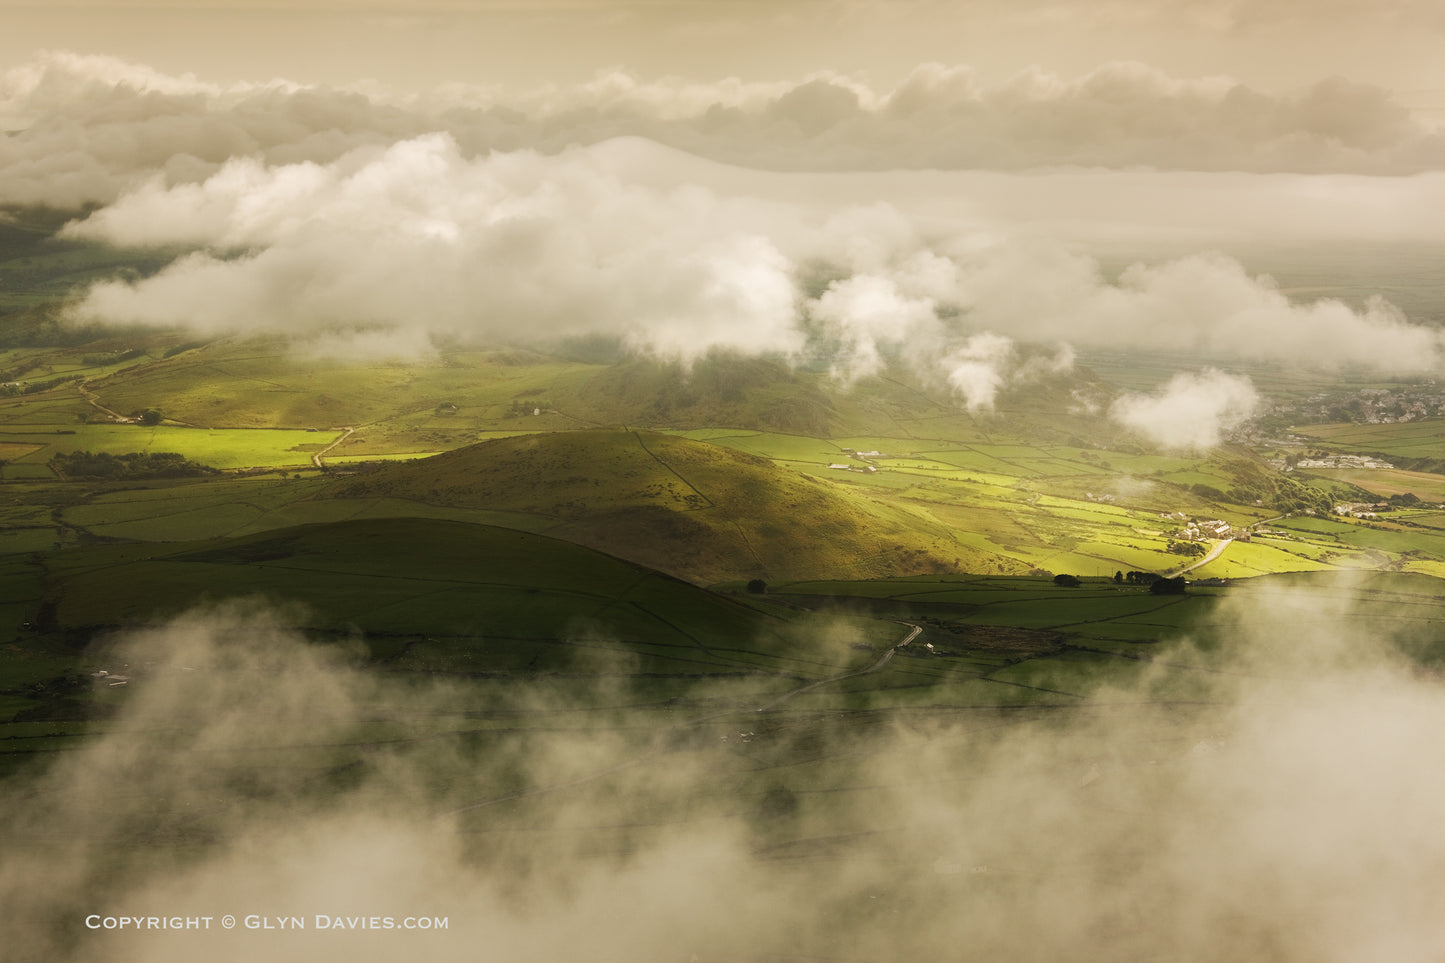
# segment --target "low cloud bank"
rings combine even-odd
[[[124,246],[177,246],[197,249],[150,278],[94,283],[71,309],[82,321],[184,327],[210,334],[286,332],[318,351],[424,356],[449,343],[536,342],[588,334],[618,338],[636,350],[688,361],[712,351],[826,357],[845,383],[874,373],[899,358],[976,410],[991,408],[999,389],[1069,370],[1072,346],[1163,349],[1206,359],[1274,360],[1327,369],[1356,366],[1398,373],[1438,372],[1445,357],[1445,338],[1378,298],[1357,309],[1337,300],[1295,301],[1224,254],[1194,255],[1131,267],[1110,279],[1091,256],[975,218],[939,227],[893,203],[837,203],[724,190],[658,174],[695,163],[643,142],[570,149],[552,157],[525,151],[469,159],[449,135],[432,134],[382,147],[358,149],[329,164],[234,160],[200,183],[173,185],[158,177],[66,229],[66,235]]]
[[[13,132],[0,140],[0,198],[6,203],[68,207],[107,202],[158,172],[171,184],[202,181],[232,157],[252,156],[271,164],[334,161],[350,151],[440,131],[451,134],[471,158],[529,147],[547,152],[622,136],[641,136],[726,163],[783,170],[1024,169],[1047,167],[1151,168],[1169,170],[1398,174],[1437,170],[1445,165],[1445,138],[1399,105],[1390,91],[1334,77],[1290,93],[1260,91],[1226,78],[1178,78],[1140,63],[1110,63],[1072,79],[1032,68],[998,84],[983,84],[968,66],[921,64],[893,89],[874,89],[854,79],[827,73],[778,82],[728,78],[707,84],[606,73],[587,83],[522,91],[456,85],[419,94],[304,86],[284,81],[221,85],[107,57],[50,51],[0,73],[0,128]]]
[[[1079,690],[1076,677],[1055,681],[1080,696],[1046,712],[964,708],[896,713],[893,727],[843,728],[814,713],[756,715],[736,686],[727,693],[749,716],[749,741],[729,744],[730,719],[669,732],[654,709],[626,710],[627,687],[609,693],[609,710],[580,712],[559,687],[414,686],[378,675],[294,635],[266,610],[234,605],[195,612],[160,630],[131,635],[117,651],[136,675],[123,713],[40,777],[8,785],[0,822],[8,842],[0,889],[12,957],[54,960],[306,959],[342,953],[353,959],[474,959],[479,947],[508,960],[729,960],[791,955],[876,959],[937,958],[959,948],[1019,960],[1181,957],[1320,959],[1430,958],[1445,950],[1433,901],[1445,862],[1434,739],[1445,720],[1442,685],[1401,657],[1386,632],[1410,624],[1408,587],[1370,583],[1389,612],[1353,608],[1349,586],[1233,589],[1198,649],[1175,646],[1119,689]],[[87,929],[90,916],[213,917],[208,932]],[[393,917],[396,931],[318,929],[317,917]],[[247,928],[249,916],[303,918],[300,933]],[[400,931],[405,918],[447,917],[446,931]]]

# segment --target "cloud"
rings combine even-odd
[[[1129,660],[1115,688],[1091,689],[1067,675],[1047,711],[987,712],[940,689],[940,703],[888,726],[834,727],[825,713],[752,712],[749,706],[777,690],[695,691],[661,723],[650,703],[656,680],[591,701],[584,686],[408,683],[364,668],[346,654],[287,629],[289,618],[253,604],[226,603],[120,639],[112,653],[132,666],[131,694],[116,717],[48,770],[7,782],[0,822],[8,842],[0,893],[16,958],[104,961],[256,958],[299,960],[342,954],[362,962],[419,953],[436,961],[474,959],[478,944],[507,959],[712,960],[782,956],[938,959],[960,944],[1005,959],[1281,956],[1290,959],[1432,958],[1443,949],[1434,902],[1445,857],[1432,738],[1445,722],[1440,680],[1407,662],[1392,631],[1411,632],[1410,584],[1275,582],[1233,589],[1201,621],[1199,644],[1169,639]],[[431,932],[318,930],[316,917],[447,916],[448,929]],[[208,932],[87,930],[88,915],[213,917]],[[740,706],[754,735],[747,744],[719,741],[738,729],[728,717],[687,723],[684,706]],[[248,930],[251,916],[303,918],[305,931]],[[231,932],[218,925],[227,912],[244,922]]]
[[[1268,276],[1251,277],[1236,260],[1217,253],[1186,256],[1158,263],[1134,263],[1109,282],[1094,259],[1045,242],[1002,244],[961,264],[955,300],[974,322],[1021,339],[1067,341],[1072,344],[1129,348],[1142,346],[1207,359],[1274,360],[1328,371],[1355,366],[1400,373],[1430,373],[1445,370],[1445,334],[1431,326],[1412,323],[1391,303],[1374,296],[1358,309],[1332,298],[1293,302]]]
[[[1091,256],[1019,230],[991,229],[988,218],[929,219],[892,202],[838,203],[826,195],[784,198],[777,182],[705,163],[641,141],[615,142],[549,156],[523,150],[470,159],[448,134],[433,134],[380,147],[362,147],[329,164],[231,160],[200,183],[171,185],[156,177],[66,229],[65,235],[118,245],[198,248],[151,277],[97,282],[70,308],[82,321],[184,327],[211,334],[283,332],[320,350],[425,355],[448,343],[532,343],[580,335],[616,337],[640,351],[689,361],[714,350],[796,357],[821,352],[842,382],[878,372],[894,360],[948,380],[971,408],[988,408],[997,387],[1026,373],[989,345],[1002,338],[1022,344],[1160,348],[1207,360],[1271,360],[1330,370],[1352,365],[1392,372],[1438,372],[1445,364],[1445,343],[1439,330],[1412,322],[1382,298],[1354,307],[1337,300],[1293,301],[1267,277],[1252,277],[1233,259],[1216,252],[1132,265],[1110,279]],[[1048,373],[1034,361],[1029,378]]]
[[[1074,352],[1068,345],[1063,346],[1051,355],[1036,348],[1024,350],[1009,338],[992,332],[985,332],[970,336],[962,345],[947,352],[938,362],[948,386],[970,412],[993,410],[1000,391],[1067,374],[1074,367]]]
[[[307,163],[265,169],[254,161],[234,161],[201,184],[167,188],[156,180],[76,226],[71,234],[123,244],[204,244],[217,250],[183,257],[156,276],[136,283],[116,281],[93,285],[79,311],[87,318],[134,323],[186,326],[209,332],[263,330],[318,334],[344,330],[411,332],[420,352],[437,339],[521,341],[604,333],[667,356],[690,358],[713,349],[789,352],[802,343],[792,322],[797,296],[788,261],[765,235],[740,227],[729,202],[698,188],[659,193],[621,183],[580,150],[549,159],[525,151],[468,162],[447,135],[430,135],[379,150],[361,150],[325,167]]]
[[[308,160],[326,163],[362,145],[381,145],[434,130],[436,124],[424,116],[349,91],[303,87],[282,81],[222,87],[187,77],[173,77],[113,58],[54,52],[0,74],[0,127],[9,132],[0,139],[0,205],[73,208],[109,202],[125,191],[158,176],[172,184],[195,182],[211,175],[233,157],[257,157],[276,164]]]
[[[1261,400],[1250,379],[1214,369],[1206,369],[1198,374],[1178,373],[1162,389],[1150,394],[1129,393],[1117,399],[1110,408],[1111,418],[1164,448],[1198,450],[1218,446],[1225,432],[1244,423],[1256,413]]]
[[[862,272],[830,283],[824,292],[805,306],[807,323],[815,336],[825,342],[835,379],[848,386],[858,379],[883,373],[891,363],[900,362],[929,381],[940,381],[970,412],[990,411],[1004,388],[1064,374],[1073,367],[1073,353],[1066,346],[1049,358],[1032,348],[1023,351],[1008,337],[989,331],[973,333],[944,321],[932,293],[946,293],[953,263],[925,251],[904,259],[890,277]],[[852,254],[875,267],[883,266],[877,251],[853,249]]]
[[[469,158],[530,147],[548,153],[622,136],[641,136],[726,163],[783,170],[1024,169],[1070,166],[1179,170],[1410,173],[1445,166],[1445,139],[1400,107],[1389,91],[1333,77],[1290,93],[1265,93],[1224,78],[1182,79],[1138,63],[1113,63],[1069,79],[1034,68],[994,85],[982,84],[967,67],[924,63],[893,88],[878,89],[830,72],[777,82],[727,78],[711,83],[640,79],[614,70],[582,84],[517,91],[454,84],[421,94],[308,86],[283,81],[219,85],[110,58],[52,51],[0,74],[0,145],[0,203],[66,208],[106,203],[158,174],[168,186],[205,180],[233,157],[253,157],[269,165],[308,161],[326,165],[356,149],[447,131]]]
[[[857,274],[829,284],[824,293],[809,303],[809,315],[831,334],[837,345],[837,358],[834,363],[834,375],[846,381],[882,373],[887,363],[880,346],[926,338],[938,341],[942,336],[934,302],[926,297],[911,298],[904,295],[891,279],[867,274]]]

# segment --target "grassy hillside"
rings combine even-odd
[[[373,656],[394,667],[504,674],[525,669],[529,673],[566,670],[588,646],[628,650],[631,671],[655,675],[707,675],[763,672],[808,673],[808,654],[788,637],[795,612],[770,613],[597,551],[532,533],[432,519],[383,519],[308,525],[239,538],[158,546],[116,543],[52,554],[40,567],[20,565],[4,574],[13,594],[41,595],[31,617],[34,631],[79,641],[104,630],[155,624],[200,604],[231,598],[257,598],[288,607],[286,619],[300,629],[343,637],[366,637]]]
[[[339,498],[398,498],[456,507],[525,513],[549,519],[548,534],[603,550],[703,584],[741,578],[875,577],[922,572],[966,570],[987,560],[981,553],[962,547],[952,531],[903,505],[889,504],[864,492],[778,467],[765,458],[693,440],[649,432],[596,430],[500,439],[338,482],[327,494]]]

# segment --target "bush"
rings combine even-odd
[[[193,477],[218,473],[218,469],[190,461],[180,454],[172,452],[130,452],[118,456],[103,452],[78,451],[70,453],[57,453],[46,463],[63,478],[127,479],[136,478],[168,478]]]

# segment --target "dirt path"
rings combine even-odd
[[[343,434],[325,448],[311,455],[311,459],[313,466],[319,469],[324,467],[322,460],[323,456],[329,453],[354,433],[356,429],[353,427],[343,427]]]
[[[83,380],[78,384],[78,390],[87,403],[101,412],[109,416],[118,423],[129,424],[135,423],[136,419],[121,414],[101,404],[96,395],[87,388],[88,382]]]

